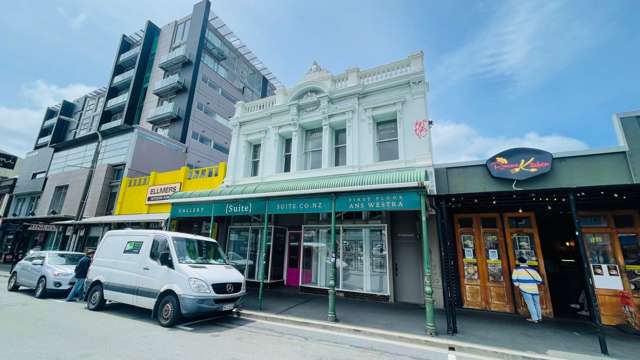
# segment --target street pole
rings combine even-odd
[[[268,198],[265,202],[265,209],[263,222],[264,222],[263,226],[262,237],[260,243],[258,258],[258,263],[259,269],[258,273],[259,281],[258,306],[259,310],[263,310],[263,302],[264,280],[265,265],[267,237],[268,227]]]
[[[586,287],[587,288],[585,293],[589,304],[590,312],[591,317],[596,326],[601,353],[605,355],[609,355],[608,348],[605,335],[603,331],[600,315],[599,304],[598,304],[593,281],[591,274],[590,267],[580,223],[579,217],[577,215],[577,209],[574,192],[569,192],[569,201],[572,218],[574,223],[576,239],[582,263],[584,279]]]
[[[429,240],[428,232],[426,196],[426,192],[421,192],[421,218],[423,258],[424,290],[425,312],[425,322],[426,334],[429,336],[435,336],[436,332],[434,306],[432,280]]]
[[[337,321],[336,314],[336,241],[336,225],[335,198],[335,194],[332,198],[331,219],[331,226],[330,233],[331,231],[330,248],[329,280],[328,301],[328,321],[333,322]]]

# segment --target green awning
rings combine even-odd
[[[215,197],[268,194],[276,196],[280,193],[298,193],[323,192],[343,188],[347,191],[362,190],[394,185],[409,187],[413,185],[420,187],[429,179],[425,168],[412,168],[410,169],[395,169],[382,171],[364,172],[355,174],[335,175],[289,180],[245,184],[221,187],[216,189],[208,190],[177,192],[170,197],[169,201],[192,200]]]

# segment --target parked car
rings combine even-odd
[[[84,255],[83,253],[58,251],[34,251],[16,264],[11,273],[8,283],[8,291],[14,291],[18,290],[20,286],[35,289],[35,298],[44,298],[49,292],[58,292],[69,291],[75,283],[74,272],[75,267]]]
[[[106,233],[97,248],[85,284],[88,309],[95,311],[104,309],[106,301],[119,302],[152,310],[152,314],[163,327],[170,327],[176,324],[181,317],[213,312],[230,311],[238,307],[247,291],[244,277],[228,262],[216,241],[205,237],[188,234],[155,230],[114,230]]]

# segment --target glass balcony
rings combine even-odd
[[[117,109],[124,107],[128,98],[129,93],[124,93],[107,101],[105,108],[105,110],[108,110],[113,111]]]
[[[146,121],[155,125],[173,120],[179,118],[180,108],[173,102],[168,102],[156,108],[149,114]]]
[[[157,81],[154,85],[152,90],[153,94],[159,96],[163,96],[174,93],[184,88],[184,82],[181,78],[179,74],[174,74],[164,79]]]
[[[182,46],[175,49],[167,54],[162,56],[158,65],[162,70],[167,70],[173,67],[178,66],[190,61],[190,60],[186,52],[186,46]]]
[[[123,124],[123,118],[121,117],[119,118],[103,124],[100,127],[100,131],[104,131],[119,126]]]
[[[38,139],[36,144],[37,146],[42,145],[48,144],[50,141],[52,136],[50,135],[42,137],[41,137]]]
[[[135,69],[131,69],[114,77],[112,81],[112,87],[123,88],[128,87],[135,71]]]
[[[55,125],[55,124],[57,121],[57,117],[55,117],[50,119],[49,119],[43,122],[42,128],[46,128]]]
[[[121,54],[118,59],[118,64],[124,66],[128,66],[135,65],[140,48],[138,47],[134,47],[134,48],[127,51]]]

